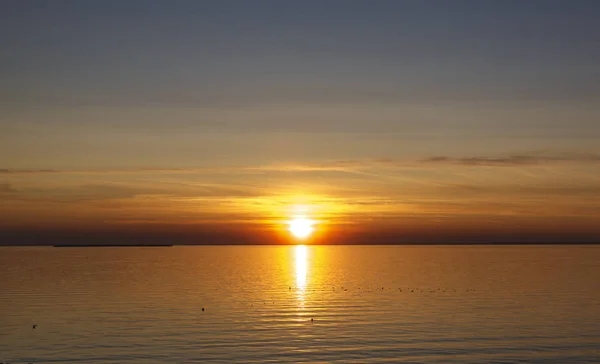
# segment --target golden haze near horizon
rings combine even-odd
[[[217,238],[221,236],[256,243],[272,240],[282,243],[313,243],[342,242],[346,239],[362,242],[395,239],[399,242],[449,238],[481,238],[491,240],[518,232],[521,237],[551,236],[557,234],[596,235],[599,199],[590,192],[596,178],[587,162],[548,162],[541,165],[467,165],[433,160],[382,165],[375,161],[346,162],[339,166],[270,166],[253,168],[157,170],[37,171],[12,170],[2,173],[6,182],[0,212],[2,228],[9,231],[85,231],[134,234],[184,234],[191,243],[194,236]],[[570,182],[574,175],[580,175],[578,186]]]

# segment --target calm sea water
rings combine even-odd
[[[17,363],[138,363],[271,362],[368,363],[373,362],[458,363],[552,363],[600,362],[600,246],[428,246],[312,246],[250,247],[222,247],[116,248],[0,248],[0,360]]]

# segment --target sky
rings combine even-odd
[[[383,1],[112,1],[58,1],[3,0],[0,10],[0,244],[39,244],[69,242],[270,243],[292,243],[285,222],[300,214],[317,222],[313,243],[510,242],[600,242],[600,22],[599,1]]]

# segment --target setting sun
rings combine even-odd
[[[305,218],[299,217],[294,219],[289,222],[289,230],[293,236],[299,239],[304,239],[310,236],[314,230],[314,221]]]

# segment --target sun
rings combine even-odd
[[[307,219],[303,217],[298,217],[289,221],[289,230],[293,236],[299,239],[306,239],[311,235],[314,230],[313,226],[315,222],[311,220]]]

